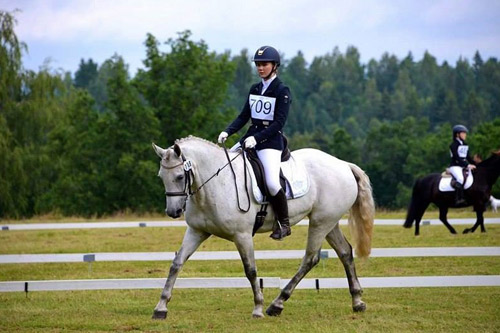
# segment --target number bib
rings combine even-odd
[[[276,100],[276,98],[250,94],[249,97],[249,103],[251,110],[251,117],[255,119],[270,121],[274,121],[274,115]]]
[[[459,158],[466,158],[467,156],[468,151],[469,147],[466,145],[460,145],[457,150]]]

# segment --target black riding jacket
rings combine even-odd
[[[244,140],[250,136],[254,136],[256,140],[257,144],[255,148],[258,150],[269,148],[283,150],[284,146],[282,130],[286,122],[291,102],[292,102],[289,88],[285,86],[277,76],[262,95],[261,93],[263,85],[262,82],[252,85],[243,108],[238,116],[225,130],[230,135],[237,133],[251,118],[251,125],[245,135],[241,138],[240,143],[243,145]]]
[[[465,141],[461,141],[461,140],[457,138],[453,140],[450,146],[450,151],[451,159],[450,166],[457,166],[466,167],[470,164],[475,164],[473,160],[469,154],[469,147]]]

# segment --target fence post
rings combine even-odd
[[[83,257],[83,261],[89,263],[89,275],[91,275],[92,271],[92,262],[96,261],[95,260],[95,254],[85,254]]]

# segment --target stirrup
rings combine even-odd
[[[278,222],[278,228],[274,230],[270,236],[272,239],[280,241],[284,238],[290,235],[291,235],[291,228],[289,224],[282,224]]]

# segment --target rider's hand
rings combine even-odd
[[[222,131],[219,135],[218,139],[218,143],[222,144],[222,143],[226,141],[228,137],[228,133],[224,131]]]
[[[472,170],[476,169],[476,165],[472,164],[469,164],[468,167],[471,171]]]
[[[244,144],[245,148],[249,148],[250,149],[255,147],[257,143],[254,137],[255,136],[251,136],[247,138],[246,138],[244,142]]]

